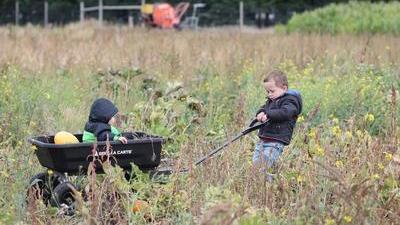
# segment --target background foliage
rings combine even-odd
[[[288,32],[306,32],[329,33],[333,34],[342,33],[351,33],[355,34],[366,33],[388,33],[396,35],[400,33],[400,17],[398,13],[400,6],[400,2],[382,3],[376,3],[372,4],[367,2],[351,2],[348,4],[331,4],[328,6],[313,11],[297,14],[290,19],[287,25],[284,29]]]
[[[288,1],[274,0],[246,0],[245,3],[245,23],[250,25],[255,23],[255,14],[260,12],[271,13],[275,14],[275,22],[286,22],[294,12],[300,12],[320,7],[332,2],[347,2],[344,0],[338,0],[334,1],[330,0],[316,1],[306,0],[296,1],[292,0]],[[206,7],[199,10],[200,20],[201,24],[206,25],[237,25],[239,16],[239,0],[225,0],[221,1],[207,0],[202,1],[194,0],[190,0],[186,2],[194,3],[201,2],[206,3]],[[63,24],[79,20],[79,0],[48,0],[49,6],[49,22],[55,24]],[[36,24],[43,24],[43,1],[23,0],[19,0],[21,16],[20,21],[21,24],[31,23]],[[0,24],[14,23],[15,19],[15,0],[4,0],[0,2]],[[139,20],[139,16],[137,12],[118,11],[109,11],[104,14],[104,18],[109,21],[123,23],[127,23],[129,13],[133,14],[137,23]],[[134,0],[104,0],[104,5],[111,5],[140,4],[142,1]],[[86,6],[93,6],[98,4],[98,0],[84,0]],[[97,11],[86,15],[88,18],[93,17],[97,17]],[[169,1],[169,3],[175,5],[182,1],[176,0]],[[147,0],[146,3],[155,3],[160,1],[151,1]],[[191,7],[187,15],[191,14]]]

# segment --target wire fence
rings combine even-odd
[[[0,25],[14,24],[23,25],[29,24],[42,25],[48,24],[59,25],[80,21],[80,5],[78,0],[75,4],[67,2],[36,1],[33,1],[28,4],[23,1],[18,1],[12,2],[11,1],[0,4]],[[103,14],[105,20],[112,23],[128,23],[128,16],[132,16],[137,23],[140,19],[140,15],[137,11],[121,10],[116,11],[104,11]],[[85,12],[85,19],[97,19],[99,15],[97,11]],[[84,1],[86,6],[97,6],[99,0],[88,0]]]
[[[40,25],[63,25],[68,23],[80,21],[81,14],[80,9],[80,1],[70,2],[45,0],[29,1],[17,0],[15,1],[8,1],[0,4],[0,25],[14,24],[21,25],[31,24]],[[241,17],[239,4],[234,7],[228,8],[224,11],[217,11],[209,10],[198,13],[201,25],[213,26],[226,25],[237,25],[241,24],[262,27],[269,26],[282,21],[293,13],[289,10],[283,11],[278,11],[253,7],[246,4],[246,1],[243,1],[244,5]],[[133,23],[137,24],[141,22],[140,10],[104,10],[101,17],[107,22],[114,23],[128,24],[129,19],[133,19]],[[91,11],[84,14],[85,19],[98,19],[99,15],[98,11]],[[100,0],[84,0],[85,7],[91,7],[98,6]],[[136,5],[140,4],[141,0],[134,1],[129,0],[118,3],[126,5]],[[186,14],[187,17],[192,13],[193,7],[191,7]],[[103,4],[107,4],[106,0]]]

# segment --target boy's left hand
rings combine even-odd
[[[127,138],[123,137],[119,137],[118,140],[122,142],[123,144],[127,144],[128,141]]]
[[[268,119],[266,114],[264,112],[260,112],[256,117],[259,122],[264,122]]]

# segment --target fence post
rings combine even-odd
[[[84,3],[82,0],[80,3],[80,23],[83,23],[84,19],[85,16],[83,15],[85,14],[84,7],[85,9]]]
[[[44,27],[47,27],[48,25],[48,1],[45,1],[44,4]]]
[[[240,30],[244,29],[243,28],[243,20],[244,16],[243,9],[243,1],[240,1],[239,6],[239,11],[240,13],[239,18],[240,16],[239,20]]]
[[[133,16],[130,14],[129,13],[128,21],[129,27],[132,28],[134,24],[133,20]]]
[[[99,0],[98,14],[98,18],[100,26],[103,24],[103,0]]]
[[[15,4],[15,23],[17,27],[19,24],[19,1],[16,1]]]
[[[146,4],[146,0],[141,0],[141,4],[142,10],[145,4]],[[142,20],[142,24],[141,25],[143,29],[145,26],[144,22]]]

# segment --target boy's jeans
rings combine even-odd
[[[268,170],[272,168],[283,152],[284,146],[282,143],[276,142],[265,142],[261,139],[256,145],[255,150],[253,154],[253,165],[260,167],[267,173],[267,180],[272,182],[272,178],[271,174],[268,174]]]

